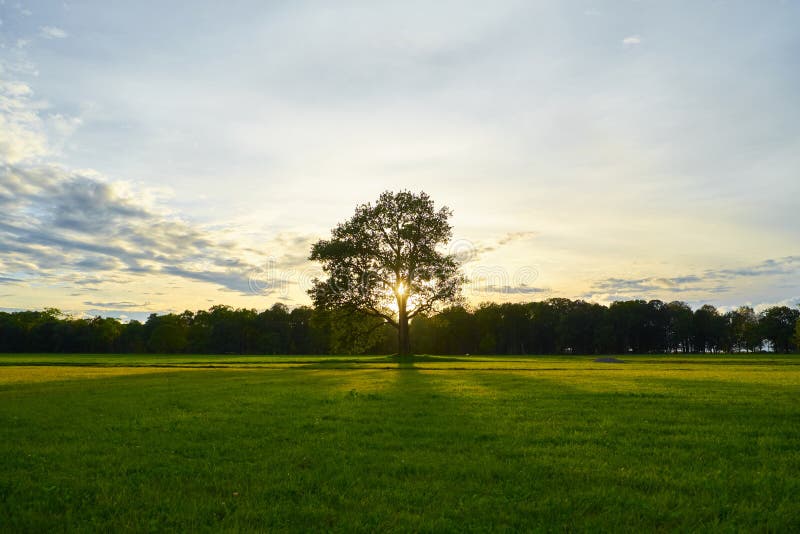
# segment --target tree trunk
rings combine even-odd
[[[398,354],[401,356],[407,356],[411,354],[410,345],[409,334],[408,317],[406,307],[406,296],[401,296],[398,300]]]

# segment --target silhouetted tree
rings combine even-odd
[[[561,309],[557,335],[559,351],[580,354],[590,354],[597,353],[602,350],[599,338],[604,323],[606,308],[598,304],[589,303],[581,300],[571,301],[565,299],[566,303]]]
[[[482,354],[497,354],[502,352],[499,341],[503,338],[502,327],[502,314],[500,305],[486,302],[480,305],[474,313],[478,342],[475,352]],[[530,323],[525,326],[530,337]],[[528,314],[527,309],[525,311],[527,319]]]
[[[558,342],[557,338],[560,319],[551,301],[529,303],[526,307],[529,320],[529,325],[531,352],[535,354],[539,354],[554,353],[558,352]],[[499,338],[498,343],[503,343]]]
[[[570,354],[735,351],[757,351],[767,339],[771,348],[779,352],[797,350],[800,333],[800,311],[782,306],[771,307],[757,316],[751,307],[741,307],[721,315],[713,306],[704,306],[694,311],[684,302],[620,301],[608,307],[579,300],[556,298],[540,302],[518,303],[483,303],[475,309],[454,305],[437,312],[417,315],[410,324],[414,352],[437,354]],[[385,320],[362,312],[301,306],[290,309],[280,302],[259,313],[254,310],[215,306],[208,310],[149,316],[145,324],[135,320],[125,323],[113,318],[73,318],[53,309],[38,311],[0,312],[0,352],[58,352],[91,353],[123,352],[277,354],[387,354],[396,350],[396,332]]]
[[[180,316],[173,314],[159,316],[155,314],[151,314],[145,324],[145,328],[148,338],[147,345],[149,350],[156,353],[179,353],[183,352],[187,344],[187,328]]]
[[[437,349],[435,353],[446,354],[465,354],[477,352],[475,348],[479,342],[473,315],[464,306],[450,306],[437,315],[439,330],[436,336]]]
[[[725,329],[725,320],[714,306],[706,304],[694,312],[693,323],[693,343],[695,351],[702,352],[715,352],[720,350]]]
[[[667,352],[681,352],[686,353],[692,351],[692,333],[693,311],[686,303],[678,301],[674,301],[667,304]]]
[[[88,329],[88,352],[95,353],[108,353],[118,351],[117,343],[123,328],[118,319],[112,318],[95,317],[87,323]]]
[[[129,353],[143,353],[147,351],[147,344],[145,336],[145,326],[140,322],[136,320],[133,320],[123,325],[117,343],[118,352]],[[191,352],[203,352],[195,350]]]
[[[796,321],[794,337],[794,341],[796,350],[800,350],[800,319],[799,317],[797,321]]]
[[[398,353],[410,354],[409,321],[420,314],[431,312],[441,305],[459,300],[461,286],[465,280],[454,256],[442,253],[436,248],[450,241],[453,232],[448,221],[452,213],[446,206],[436,210],[430,197],[423,192],[416,194],[407,191],[387,192],[382,193],[374,205],[368,203],[357,207],[354,216],[333,228],[330,240],[321,240],[313,245],[310,258],[320,262],[328,277],[324,280],[315,279],[309,293],[318,308],[335,309],[351,313],[358,312],[376,317],[396,328],[398,333]]]
[[[759,329],[759,321],[752,307],[746,306],[742,306],[725,314],[726,330],[726,342],[723,348],[728,351],[745,351],[752,352],[758,349],[761,345],[761,341]]]
[[[793,340],[797,321],[800,316],[800,311],[792,309],[786,306],[774,306],[763,311],[760,318],[760,328],[762,337],[770,342],[774,351],[785,353],[792,351],[794,345]]]
[[[320,338],[316,336],[313,329],[312,320],[314,312],[312,308],[305,306],[301,306],[291,310],[289,317],[290,335],[289,352],[299,354],[316,354],[324,351],[324,346],[320,345]]]
[[[357,311],[347,311],[338,309],[326,310],[315,310],[315,315],[313,323],[316,328],[324,331],[327,344],[325,352],[336,354],[388,353],[394,350],[395,344],[391,342],[390,332],[393,328],[380,318]]]
[[[637,353],[645,352],[644,340],[649,311],[647,302],[643,300],[615,301],[609,306],[609,319],[612,325],[614,336],[614,342],[615,352],[624,353],[630,352]]]

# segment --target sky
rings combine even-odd
[[[635,298],[760,307],[800,302],[800,1],[517,1],[31,2],[0,0],[0,310],[59,308],[71,314],[142,318],[151,313],[204,309],[216,304],[262,309],[280,301],[291,307],[311,303],[305,292],[320,267],[307,260],[311,244],[385,190],[423,190],[453,210],[454,240],[446,248],[464,261],[467,301],[526,301],[565,296],[603,303]]]

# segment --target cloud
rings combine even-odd
[[[167,265],[162,270],[163,273],[184,278],[205,282],[220,286],[226,289],[245,294],[254,294],[249,282],[251,276],[252,268],[248,266],[243,269],[235,267],[223,270],[190,270],[174,265]]]
[[[83,271],[112,271],[120,267],[121,263],[115,258],[99,255],[93,255],[85,257],[73,264],[76,267]]]
[[[776,259],[768,259],[753,265],[736,268],[715,269],[707,270],[701,275],[692,274],[674,277],[618,278],[608,278],[596,281],[592,287],[592,291],[583,296],[589,298],[600,294],[609,294],[622,295],[628,298],[634,295],[639,296],[647,294],[680,293],[709,293],[716,294],[728,292],[733,289],[732,283],[738,279],[760,277],[795,277],[800,275],[800,256],[788,256]]]
[[[539,233],[532,231],[517,231],[507,233],[498,238],[495,242],[488,244],[475,243],[466,239],[457,239],[451,242],[448,252],[455,255],[463,264],[479,260],[482,254],[493,252],[504,246],[516,241],[535,237]]]
[[[138,304],[136,303],[126,301],[116,302],[98,302],[86,301],[82,304],[89,306],[100,308],[132,308],[143,307],[149,305],[149,303]]]
[[[25,264],[29,275],[83,285],[91,285],[122,281],[127,277],[154,274],[164,274],[211,283],[244,294],[252,294],[248,282],[256,267],[240,258],[246,253],[230,239],[219,239],[202,228],[169,216],[139,202],[138,195],[121,186],[96,175],[49,165],[7,166],[0,169],[0,240],[0,272],[12,272]]]
[[[53,156],[48,132],[68,136],[81,121],[56,114],[43,121],[40,116],[43,105],[33,100],[33,91],[26,83],[0,80],[0,274],[0,283],[38,282],[45,281],[83,287],[129,282],[133,277],[156,274],[164,274],[206,282],[252,296],[248,281],[256,267],[241,258],[257,256],[257,251],[241,248],[235,240],[167,214],[146,200],[150,195],[127,184],[111,181],[91,169],[79,171],[41,162],[41,158]],[[303,240],[297,237],[279,244],[290,248]]]
[[[40,29],[40,35],[47,39],[62,39],[67,37],[68,33],[62,29],[57,27],[51,26],[41,26]]]
[[[0,81],[0,162],[12,164],[47,154],[47,143],[44,125],[38,114],[41,105],[32,99],[32,91],[27,84],[17,81]]]
[[[676,263],[752,251],[760,258],[795,253],[791,205],[797,119],[780,106],[794,85],[785,75],[790,60],[777,52],[791,30],[785,17],[765,39],[730,39],[737,34],[753,36],[751,28],[723,24],[701,58],[685,52],[709,35],[676,16],[642,28],[630,14],[608,12],[601,18],[583,20],[584,5],[541,11],[536,8],[463,9],[471,23],[440,24],[451,15],[445,8],[423,14],[403,8],[350,9],[336,20],[353,29],[345,36],[316,9],[273,10],[247,14],[265,24],[241,24],[239,10],[219,11],[219,17],[237,16],[238,25],[193,20],[178,26],[169,13],[153,21],[152,39],[141,41],[135,31],[148,16],[136,10],[106,20],[92,9],[73,14],[87,32],[43,13],[27,25],[35,37],[43,23],[68,28],[69,38],[47,44],[66,45],[91,34],[92,43],[109,54],[84,54],[85,46],[62,46],[62,54],[35,54],[46,74],[33,88],[59,105],[41,112],[45,152],[58,145],[50,134],[49,116],[80,109],[86,120],[69,161],[82,161],[142,180],[171,182],[182,194],[171,205],[206,221],[253,211],[269,227],[325,231],[363,198],[400,183],[423,188],[456,208],[457,233],[475,227],[487,248],[498,247],[505,231],[541,227],[545,236],[533,251],[522,241],[491,253],[493,263],[509,265],[543,260],[551,283],[573,293],[588,271],[611,276],[630,257],[655,266],[660,260]],[[87,250],[85,236],[74,253],[64,244],[34,243],[4,259],[12,276],[34,262],[37,276],[74,277],[151,275],[170,265],[191,273],[226,273],[226,267],[179,253],[152,258],[130,258],[134,246],[150,249],[145,233],[119,238],[125,250]],[[122,213],[110,225],[146,225],[151,215],[192,226],[220,253],[259,263],[240,247],[225,248],[215,228],[174,217],[134,199],[148,213],[139,220]],[[627,56],[658,42],[660,70],[638,62],[618,63],[619,55],[589,39],[570,39],[572,35],[594,36]],[[255,72],[252,59],[281,43],[286,45]],[[93,222],[69,212],[64,215],[73,225],[91,226]],[[69,134],[73,122],[54,119],[53,129]],[[74,64],[83,74],[72,81],[64,62]],[[690,283],[664,280],[647,285],[683,287]],[[747,57],[775,57],[775,61],[749,65]],[[700,274],[712,263],[674,271]],[[226,77],[203,65],[226,64]],[[297,252],[287,263],[304,264],[299,245]],[[94,245],[102,245],[111,232],[104,228]],[[744,101],[764,101],[764,107],[735,105]],[[640,41],[619,47],[626,33]],[[696,219],[696,213],[715,213],[713,220]],[[26,51],[8,50],[8,63]],[[173,72],[176,57],[188,75]],[[758,189],[751,173],[769,182]],[[332,193],[325,182],[345,184]],[[535,20],[541,31],[530,31],[528,20]],[[734,84],[749,67],[754,74]],[[29,161],[16,149],[16,162]],[[729,41],[736,53],[718,44]],[[113,193],[126,196],[116,183]]]
[[[66,139],[70,138],[78,128],[82,125],[83,121],[78,117],[67,116],[59,113],[49,114],[44,121],[44,125],[51,140],[51,149],[61,151],[63,145]]]
[[[82,310],[64,310],[68,315],[80,318],[90,318],[98,316],[116,318],[123,322],[128,322],[132,320],[136,320],[144,323],[151,314],[161,315],[170,312],[167,310],[152,310],[113,309],[97,308]]]
[[[726,279],[744,277],[756,277],[782,275],[800,274],[800,256],[787,256],[776,259],[769,259],[755,265],[729,269],[711,270],[706,271],[705,276],[708,277],[725,278]]]
[[[22,82],[3,80],[0,84],[0,252],[0,281],[7,283],[32,280],[86,287],[130,282],[131,277],[153,274],[164,274],[203,281],[249,295],[248,278],[254,267],[241,259],[245,255],[254,256],[255,251],[242,250],[234,241],[222,239],[217,233],[161,212],[145,201],[147,194],[124,183],[110,181],[94,171],[77,171],[41,162],[45,158],[51,156],[59,138],[68,137],[80,123],[80,119],[53,113],[43,120],[40,113],[46,107],[34,99],[31,87]],[[290,249],[300,238],[279,244]],[[58,28],[48,28],[49,33],[58,37]]]
[[[165,213],[146,200],[149,195],[124,183],[110,181],[95,171],[85,170],[79,171],[41,162],[41,158],[53,156],[50,139],[70,135],[80,120],[53,113],[44,122],[39,115],[44,106],[33,99],[33,92],[27,84],[15,81],[0,81],[0,274],[0,283],[38,282],[45,281],[77,287],[95,287],[110,283],[126,283],[138,276],[163,274],[205,282],[252,296],[248,281],[257,267],[241,258],[255,256],[257,251],[243,249],[232,239]],[[303,241],[300,237],[279,244],[289,248]],[[120,303],[88,303],[96,306],[100,304],[120,308]],[[58,28],[48,28],[49,33],[58,37]]]
[[[768,308],[776,306],[785,306],[795,308],[800,305],[800,295],[776,301],[772,301],[762,302],[752,305],[756,312],[761,312]]]
[[[623,45],[628,46],[633,46],[641,44],[642,40],[641,36],[637,35],[630,35],[632,36],[625,37],[622,41]]]
[[[474,288],[474,292],[485,293],[512,294],[520,294],[524,295],[529,294],[535,294],[546,293],[551,290],[548,288],[543,288],[528,286],[523,284],[518,286],[506,285],[489,285],[487,286]]]
[[[590,297],[598,293],[628,294],[641,295],[648,293],[670,293],[703,292],[720,293],[729,290],[729,286],[716,283],[708,284],[702,284],[703,280],[695,276],[688,276],[684,277],[664,278],[651,277],[635,279],[609,278],[595,282],[592,287],[592,292],[583,296]]]
[[[506,234],[502,238],[498,239],[497,244],[501,246],[508,244],[514,241],[535,237],[537,234],[537,232],[529,231],[518,231],[516,232],[510,232]]]

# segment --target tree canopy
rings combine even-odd
[[[440,305],[457,303],[461,296],[461,286],[465,281],[455,257],[440,250],[452,238],[452,228],[448,222],[453,212],[447,207],[435,208],[433,200],[424,192],[414,193],[407,191],[382,193],[375,204],[368,203],[357,206],[354,216],[333,228],[330,239],[317,241],[312,247],[310,259],[320,262],[327,278],[323,280],[315,279],[309,293],[318,308],[365,314],[378,318],[398,330],[398,352],[403,355],[410,354],[409,321],[419,315],[435,311]]]

